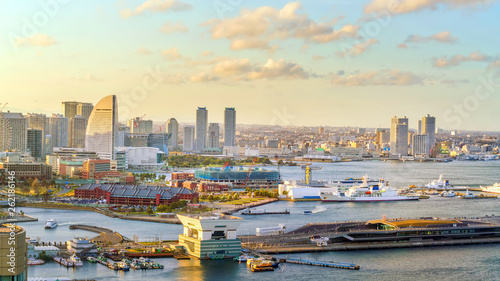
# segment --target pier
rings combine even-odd
[[[91,239],[95,242],[110,242],[114,244],[122,242],[131,242],[132,240],[128,238],[124,237],[120,234],[109,229],[95,226],[87,225],[71,225],[70,224],[69,229],[79,229],[97,233],[100,235]]]
[[[288,209],[282,212],[268,212],[264,210],[262,211],[256,210],[246,209],[241,212],[241,215],[264,215],[281,214],[290,214],[290,210]]]
[[[356,264],[348,263],[333,262],[333,261],[329,262],[321,261],[306,260],[298,259],[283,259],[283,262],[295,264],[318,266],[336,268],[354,270],[359,270],[360,266]]]

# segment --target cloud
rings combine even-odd
[[[161,26],[160,31],[160,32],[168,34],[171,34],[177,32],[182,33],[186,33],[189,29],[180,22],[174,23],[171,21],[167,21]]]
[[[340,51],[336,53],[338,55],[342,57],[350,57],[357,56],[361,54],[367,49],[371,46],[380,42],[374,38],[372,38],[370,39],[358,44],[356,44],[349,49],[347,48],[342,52]]]
[[[269,59],[264,65],[255,67],[255,70],[248,73],[245,78],[249,80],[268,79],[275,78],[298,79],[305,79],[309,78],[310,74],[305,71],[301,66],[295,63],[291,62],[287,62],[282,59],[275,61],[273,59]]]
[[[479,6],[485,6],[495,1],[493,0],[372,0],[364,9],[364,13],[367,14],[375,13],[383,11],[388,11],[394,14],[403,14],[425,10],[436,10],[439,8],[451,9],[470,8],[475,8]]]
[[[205,57],[213,56],[214,54],[214,52],[210,51],[205,51],[201,53],[200,56]]]
[[[406,49],[409,47],[404,43],[399,44],[397,47],[402,49]]]
[[[464,62],[473,61],[481,61],[486,62],[495,60],[496,59],[492,57],[484,54],[480,54],[482,53],[478,51],[476,52],[471,52],[468,56],[464,56],[460,54],[456,55],[452,57],[444,57],[434,58],[433,65],[435,67],[444,67],[457,66],[462,63]]]
[[[236,17],[224,19],[213,19],[202,24],[210,27],[211,38],[216,39],[229,39],[231,50],[256,49],[264,49],[262,50],[276,49],[277,45],[272,43],[275,41],[282,41],[288,39],[299,39],[304,41],[304,44],[311,42],[318,43],[326,43],[338,40],[347,37],[356,37],[360,26],[346,25],[338,29],[333,28],[339,19],[335,19],[331,21],[317,22],[313,20],[305,13],[299,13],[302,9],[300,2],[293,2],[285,5],[282,9],[266,6],[250,10],[245,9]]]
[[[44,47],[52,45],[56,43],[56,42],[53,37],[50,36],[45,34],[39,33],[27,38],[21,37],[16,39],[15,44],[20,47],[25,46],[39,46]]]
[[[457,86],[461,84],[466,84],[470,82],[468,79],[443,79],[439,82],[442,84],[443,84],[451,86]]]
[[[215,81],[219,80],[219,78],[206,73],[199,73],[201,74],[194,75],[190,77],[190,81],[193,82],[208,82]]]
[[[395,69],[397,70],[383,70],[377,71],[357,72],[350,74],[345,74],[344,72],[330,75],[332,84],[336,85],[347,86],[357,86],[380,85],[392,86],[393,85],[403,86],[420,84],[424,84],[426,77],[425,75],[418,75],[413,73],[409,71],[402,71]]]
[[[317,55],[313,55],[312,58],[314,60],[324,60],[326,57],[325,56]]]
[[[496,60],[492,62],[488,65],[488,69],[495,68],[500,68],[500,60],[496,59],[498,60]]]
[[[448,43],[452,44],[457,42],[458,38],[451,35],[452,34],[448,31],[443,31],[427,37],[423,36],[415,35],[411,35],[406,39],[404,43],[426,43],[432,41],[440,42],[444,43]]]
[[[222,76],[229,76],[238,75],[246,72],[250,70],[251,68],[252,67],[248,58],[245,59],[229,60],[221,62],[214,66],[213,70],[217,75]]]
[[[127,9],[120,11],[120,15],[124,18],[129,18],[133,16],[140,15],[148,13],[154,13],[170,11],[179,11],[188,10],[192,8],[191,4],[187,4],[177,0],[147,0],[138,6],[134,9]]]
[[[137,54],[144,55],[148,55],[153,53],[148,49],[144,47],[142,47],[135,52]]]
[[[162,53],[163,57],[171,61],[181,59],[182,57],[183,56],[179,53],[177,48],[169,48],[171,49],[164,50]]]

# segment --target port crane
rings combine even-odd
[[[6,107],[8,103],[5,103],[1,109],[0,110],[0,114],[2,112],[5,107]],[[0,104],[1,106],[1,102]]]
[[[250,178],[251,173],[257,159],[258,158],[254,158],[250,167],[245,181],[244,186],[247,187],[247,184]]]
[[[312,175],[312,170],[319,170],[323,168],[321,166],[311,167],[311,163],[307,163],[303,165],[301,165],[301,167],[304,171],[305,169],[305,182],[306,184],[310,184],[310,182]]]
[[[143,115],[141,116],[143,117],[140,117],[139,121],[135,122],[134,120],[134,127],[135,129],[144,118],[146,114],[145,114]]]

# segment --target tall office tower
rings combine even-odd
[[[80,115],[76,115],[74,118],[70,118],[69,127],[69,147],[76,148],[85,148],[85,138],[87,123],[87,119],[86,119]]]
[[[412,137],[412,153],[410,153],[414,156],[419,155],[428,154],[430,150],[429,147],[429,135],[427,134],[414,134]]]
[[[42,154],[44,139],[42,131],[43,130],[27,128],[27,151],[31,153],[30,154],[32,157],[40,159],[42,156]]]
[[[402,118],[398,118],[394,116],[391,121],[390,144],[391,154],[404,156],[408,156],[408,119],[406,116]]]
[[[224,146],[235,146],[236,123],[236,113],[235,108],[226,107],[224,113]]]
[[[422,134],[422,120],[418,120],[418,125],[417,134]]]
[[[27,113],[26,118],[28,122],[28,128],[41,130],[42,132],[42,153],[41,158],[45,160],[46,151],[52,151],[52,147],[46,147],[44,139],[45,139],[45,135],[50,134],[49,125],[49,120],[46,116],[45,114],[29,113]]]
[[[205,149],[206,145],[207,134],[208,120],[208,112],[206,108],[207,107],[198,107],[197,111],[196,112],[196,134],[195,136],[196,140],[195,145],[195,149],[198,151],[202,151]]]
[[[429,151],[426,153],[430,153],[430,151],[434,146],[436,142],[435,134],[436,132],[436,122],[435,117],[433,117],[428,114],[422,118],[422,130],[421,134],[428,134],[429,136]]]
[[[207,147],[212,149],[217,148],[217,150],[220,146],[219,135],[220,128],[218,123],[210,123],[208,129],[208,136]]]
[[[53,114],[49,119],[50,133],[52,137],[52,147],[67,147],[69,143],[69,118],[65,117],[61,114]]]
[[[186,151],[193,151],[195,148],[195,126],[189,125],[187,125],[183,127],[183,150]]]
[[[118,132],[118,112],[116,95],[109,95],[100,100],[93,109],[88,121],[86,132],[85,146],[85,150],[96,152],[103,159],[115,159],[115,143]]]
[[[89,118],[94,106],[93,105],[92,103],[78,103],[76,111],[76,115],[80,115],[84,118],[87,119]]]
[[[170,118],[167,122],[166,126],[167,128],[167,133],[170,134],[169,144],[168,147],[172,149],[176,149],[178,146],[178,123],[176,119],[174,118]]]
[[[6,223],[4,224],[0,224],[0,252],[3,254],[0,254],[0,280],[17,280],[22,281],[28,280],[27,252],[28,252],[26,237],[26,230],[23,228],[11,223]]]
[[[44,151],[44,156],[52,154],[53,150],[52,136],[50,134],[46,134],[44,137],[44,145],[43,143]]]
[[[66,102],[62,102],[62,114],[65,116],[63,117],[72,118],[76,115],[77,115],[77,105],[80,103],[76,101],[64,101]]]
[[[121,147],[125,146],[125,136],[130,133],[130,127],[121,125],[120,127],[119,125],[117,137],[115,145],[117,147]]]
[[[26,152],[27,148],[27,129],[28,123],[25,117],[20,113],[0,112],[0,151],[11,150],[17,150],[22,152]]]
[[[130,128],[130,132],[136,134],[148,134],[153,133],[153,121],[151,120],[144,120],[140,117],[136,117],[127,121],[127,126],[131,127]]]

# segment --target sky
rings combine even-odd
[[[438,128],[449,129],[500,131],[500,16],[500,1],[484,0],[327,0],[305,1],[217,0],[129,0],[109,1],[39,0],[13,1],[3,0],[0,21],[0,104],[12,112],[61,113],[61,101],[76,101],[96,103],[103,97],[112,94],[117,95],[120,121],[146,114],[145,119],[165,121],[173,117],[182,122],[194,122],[196,107],[207,106],[209,122],[223,122],[224,107],[236,107],[237,123],[291,126],[333,126],[390,127],[391,116],[408,116],[411,128],[416,128],[418,119],[427,114],[435,115]]]

